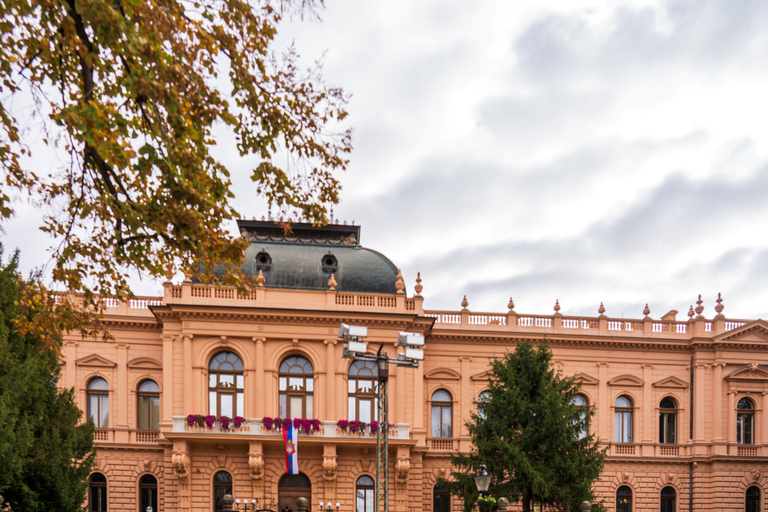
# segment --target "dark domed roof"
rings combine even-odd
[[[245,273],[255,276],[262,270],[266,287],[302,289],[327,290],[331,273],[335,278],[338,291],[396,294],[397,267],[382,254],[358,245],[360,227],[332,225],[316,228],[306,224],[292,224],[292,233],[286,234],[278,223],[261,221],[238,221],[241,234],[252,243],[246,252],[245,264],[241,267]]]

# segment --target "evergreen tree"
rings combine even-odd
[[[605,454],[592,435],[583,435],[595,410],[578,408],[571,403],[581,386],[571,378],[564,378],[551,368],[552,352],[544,342],[535,347],[527,340],[518,345],[514,353],[507,353],[502,358],[492,360],[489,378],[489,399],[478,404],[478,413],[473,413],[467,426],[474,443],[474,451],[470,454],[452,455],[452,463],[455,468],[450,482],[441,482],[453,493],[463,499],[465,512],[471,510],[479,495],[472,477],[483,462],[493,477],[489,491],[491,495],[521,502],[524,512],[530,512],[535,500],[552,509],[562,511],[578,511],[582,501],[593,499],[591,484],[602,471]]]
[[[0,493],[13,511],[36,512],[80,512],[82,508],[88,485],[87,480],[94,457],[92,423],[80,424],[81,413],[75,403],[72,390],[57,390],[57,383],[60,371],[57,352],[43,346],[40,339],[32,335],[21,335],[17,326],[20,318],[29,318],[39,314],[41,305],[20,305],[20,297],[25,287],[34,286],[34,280],[25,283],[18,274],[18,252],[5,265],[2,261],[2,247],[0,246]]]

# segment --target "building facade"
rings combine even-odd
[[[391,367],[389,385],[390,509],[397,512],[447,512],[461,507],[435,484],[438,477],[449,475],[449,454],[472,449],[464,424],[486,391],[489,360],[515,348],[518,341],[548,339],[557,370],[582,382],[580,402],[597,408],[589,430],[609,449],[604,471],[594,487],[609,511],[765,511],[768,486],[768,418],[762,415],[768,400],[768,322],[726,319],[719,296],[713,318],[705,318],[701,302],[681,320],[674,310],[655,320],[647,309],[635,320],[610,318],[602,305],[594,318],[561,315],[559,303],[551,315],[518,314],[511,300],[506,313],[471,312],[465,299],[458,311],[424,311],[420,278],[410,296],[396,267],[384,256],[361,246],[359,227],[335,225],[320,229],[298,224],[289,236],[271,222],[241,221],[241,233],[252,242],[242,270],[254,275],[259,285],[247,294],[186,279],[182,284],[165,283],[163,297],[138,298],[126,303],[107,299],[104,323],[110,335],[84,339],[78,333],[67,336],[63,346],[61,386],[74,387],[82,409],[96,424],[97,459],[90,479],[89,510],[215,512],[224,493],[274,511],[295,510],[295,498],[305,496],[316,511],[322,502],[341,512],[373,512],[376,440],[370,424],[375,418],[376,368],[343,357],[343,342],[336,337],[341,323],[368,327],[369,351],[383,350],[396,357],[398,331],[418,332],[426,336],[425,357],[418,368]],[[299,475],[286,475],[284,442],[275,418],[304,418],[298,441]]]

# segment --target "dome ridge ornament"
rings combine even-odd
[[[416,284],[414,288],[416,295],[417,296],[421,297],[421,293],[423,289],[423,287],[421,284],[422,280],[420,277],[420,272],[417,272]]]
[[[398,269],[395,285],[397,294],[404,294],[405,292],[405,285],[401,271],[401,269]]]
[[[335,278],[335,273],[332,273],[330,277],[328,282],[328,286],[330,291],[335,291],[337,286],[337,282]]]
[[[257,286],[260,287],[264,287],[265,280],[266,280],[262,270],[260,268],[258,274],[256,278]]]

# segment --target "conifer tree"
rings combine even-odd
[[[93,423],[80,424],[81,413],[74,401],[73,390],[57,390],[59,371],[57,350],[45,350],[40,339],[30,334],[22,335],[17,327],[19,318],[35,316],[42,305],[27,304],[22,306],[19,300],[24,288],[33,284],[22,280],[18,274],[18,252],[6,264],[2,262],[2,248],[0,245],[0,493],[13,511],[36,512],[80,512],[87,492],[87,480],[93,460]]]
[[[534,501],[538,501],[550,510],[578,511],[582,501],[592,499],[591,484],[602,471],[605,453],[593,435],[585,435],[590,417],[595,413],[592,409],[581,409],[571,403],[581,387],[571,378],[564,378],[551,367],[552,352],[544,342],[535,347],[525,340],[512,352],[491,361],[489,380],[489,399],[478,404],[478,412],[472,414],[467,426],[474,443],[473,453],[452,455],[453,470],[451,481],[442,483],[454,494],[463,499],[465,512],[472,509],[478,496],[473,477],[482,462],[493,476],[489,493],[495,497],[505,496],[510,502],[520,501],[524,512],[531,512]]]

